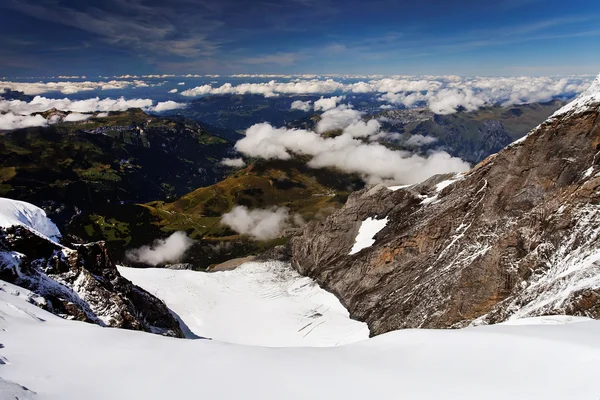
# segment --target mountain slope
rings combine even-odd
[[[555,114],[526,137],[487,159],[462,176],[437,176],[423,183],[393,191],[381,186],[365,189],[352,195],[344,208],[323,222],[308,224],[301,236],[292,239],[292,265],[302,273],[314,278],[326,289],[338,295],[353,317],[368,323],[373,335],[400,328],[423,327],[458,327],[472,323],[497,322],[516,316],[528,316],[565,313],[600,318],[600,133],[599,120],[600,91],[597,82],[576,101]],[[369,218],[389,220],[374,237],[375,243],[354,254],[350,253],[362,222]]]
[[[61,123],[49,126],[23,129],[0,134],[0,195],[48,206],[52,209],[70,210],[58,221],[59,225],[75,213],[72,208],[88,211],[95,211],[104,207],[109,203],[130,203],[172,198],[201,186],[212,184],[222,178],[227,169],[217,163],[230,150],[231,146],[225,139],[212,135],[194,122],[151,116],[137,109],[132,109],[125,112],[117,112],[75,123]]]

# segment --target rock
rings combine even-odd
[[[184,337],[179,324],[162,301],[121,276],[109,256],[104,241],[80,245],[73,245],[72,249],[50,241],[21,226],[7,228],[0,228],[0,279],[16,284],[29,290],[44,299],[39,305],[55,314],[68,319],[74,319],[106,326],[151,332],[176,337]]]
[[[364,189],[351,195],[345,207],[321,222],[311,222],[305,227],[302,235],[292,238],[290,245],[292,264],[299,272],[313,278],[324,288],[336,294],[354,318],[367,322],[373,335],[401,328],[447,328],[503,321],[510,318],[555,314],[568,314],[600,318],[600,148],[599,101],[585,108],[558,114],[531,132],[527,138],[489,157],[461,177],[436,176],[423,183],[394,191],[378,186]],[[378,219],[388,217],[388,224],[375,235],[375,243],[353,255],[349,254],[362,221],[370,217]]]

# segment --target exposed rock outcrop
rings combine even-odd
[[[570,314],[600,318],[600,79],[576,101],[558,112],[526,137],[480,163],[468,173],[458,176],[436,176],[421,184],[392,191],[382,186],[367,188],[353,194],[343,209],[321,222],[312,222],[306,226],[302,235],[291,240],[292,265],[300,272],[315,279],[325,288],[338,296],[354,318],[367,322],[374,335],[401,328],[444,328],[497,322],[516,317],[556,314]],[[350,256],[361,223],[368,218],[387,218],[387,225],[374,236],[375,243]]]
[[[14,226],[0,229],[0,279],[23,287],[40,296],[30,299],[39,306],[61,317],[79,320],[106,326],[145,331],[176,337],[184,337],[179,324],[162,301],[121,276],[108,255],[104,242],[97,242],[83,245],[73,245],[71,249],[40,235],[34,230],[25,226]]]

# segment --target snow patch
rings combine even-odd
[[[388,217],[378,220],[370,217],[362,222],[357,235],[355,239],[355,242],[349,254],[350,255],[356,254],[363,249],[369,247],[375,243],[374,236],[386,226],[388,221]]]

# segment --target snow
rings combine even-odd
[[[29,203],[5,198],[0,198],[0,227],[5,228],[16,226],[22,226],[43,237],[56,242],[60,239],[61,235],[57,227],[46,215],[44,210]]]
[[[593,106],[598,107],[600,106],[600,74],[589,88],[574,100],[555,112],[549,119],[553,119],[568,113],[573,114],[584,112]]]
[[[592,320],[554,325],[500,325],[451,330],[405,330],[390,333],[350,345],[327,348],[273,348],[244,346],[206,340],[175,339],[146,333],[108,328],[59,318],[29,303],[22,289],[0,282],[0,327],[3,346],[0,351],[4,364],[0,366],[6,397],[32,398],[41,400],[200,399],[361,399],[399,399],[423,400],[456,399],[467,400],[598,399],[597,377],[600,372],[600,322]],[[25,397],[21,384],[38,395]],[[11,295],[19,290],[20,296]]]
[[[461,174],[457,174],[452,178],[441,182],[436,185],[436,187],[435,191],[437,192],[441,192],[442,190],[460,180],[464,179],[464,176]]]
[[[592,174],[594,170],[594,167],[593,166],[589,168],[584,172],[584,177],[590,177]]]
[[[388,221],[388,217],[378,220],[370,217],[362,222],[357,235],[355,239],[355,242],[349,254],[350,255],[356,254],[363,249],[369,247],[375,243],[374,236],[386,226]]]
[[[209,273],[186,270],[154,269],[142,269],[119,267],[120,274],[161,299],[187,326],[195,335],[232,343],[277,347],[282,346],[332,346],[366,340],[370,335],[366,324],[350,319],[348,312],[334,295],[322,289],[310,278],[301,276],[287,262],[247,262],[233,270]]]
[[[400,185],[396,186],[390,186],[386,188],[390,190],[392,191],[395,191],[406,188],[411,186],[413,185]]]

